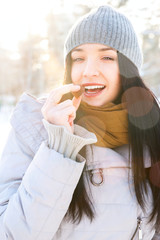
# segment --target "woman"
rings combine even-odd
[[[130,22],[125,16],[108,6],[102,6],[80,19],[70,31],[65,43],[65,54],[66,66],[65,85],[52,91],[45,101],[40,101],[24,93],[17,105],[11,119],[12,129],[0,163],[0,239],[17,240],[92,240],[124,240],[139,239],[139,228],[142,228],[143,240],[160,239],[158,230],[160,219],[159,163],[160,152],[158,147],[160,143],[160,112],[159,107],[154,96],[141,79],[139,72],[142,62],[142,56],[135,32]]]

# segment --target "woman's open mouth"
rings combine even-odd
[[[95,84],[91,84],[87,85],[89,84],[84,84],[83,86],[85,90],[84,93],[85,96],[88,97],[94,97],[102,93],[102,92],[105,88],[105,85]]]

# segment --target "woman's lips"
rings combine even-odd
[[[89,83],[91,84],[85,84],[83,85],[85,89],[84,96],[89,97],[95,97],[101,94],[104,89],[105,89],[105,85],[99,84],[93,83],[95,84]]]
[[[95,97],[101,94],[104,89],[105,88],[101,89],[97,89],[96,91],[86,91],[84,92],[84,96],[89,97]]]
[[[95,97],[102,93],[102,92],[105,88],[105,85],[104,85],[97,83],[85,83],[87,84],[82,84],[80,90],[77,92],[72,92],[73,95],[77,98],[83,94],[85,95],[83,96],[90,97]]]

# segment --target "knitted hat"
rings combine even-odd
[[[68,53],[73,49],[78,46],[82,44],[89,43],[97,43],[107,45],[115,49],[124,55],[132,61],[136,65],[139,70],[142,64],[142,53],[138,41],[136,34],[132,25],[128,18],[113,8],[107,5],[105,5],[93,10],[87,14],[80,18],[80,20],[73,26],[68,35],[65,42],[64,50],[64,54],[65,60]]]

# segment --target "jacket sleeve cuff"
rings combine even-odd
[[[64,155],[64,157],[70,158],[74,160],[76,160],[77,155],[78,153],[85,145],[95,143],[97,139],[93,138],[86,138],[75,135],[69,132],[65,127],[65,126],[54,125],[49,123],[49,122],[44,119],[42,120],[45,128],[48,134],[48,144],[49,148],[53,149],[58,152]]]

